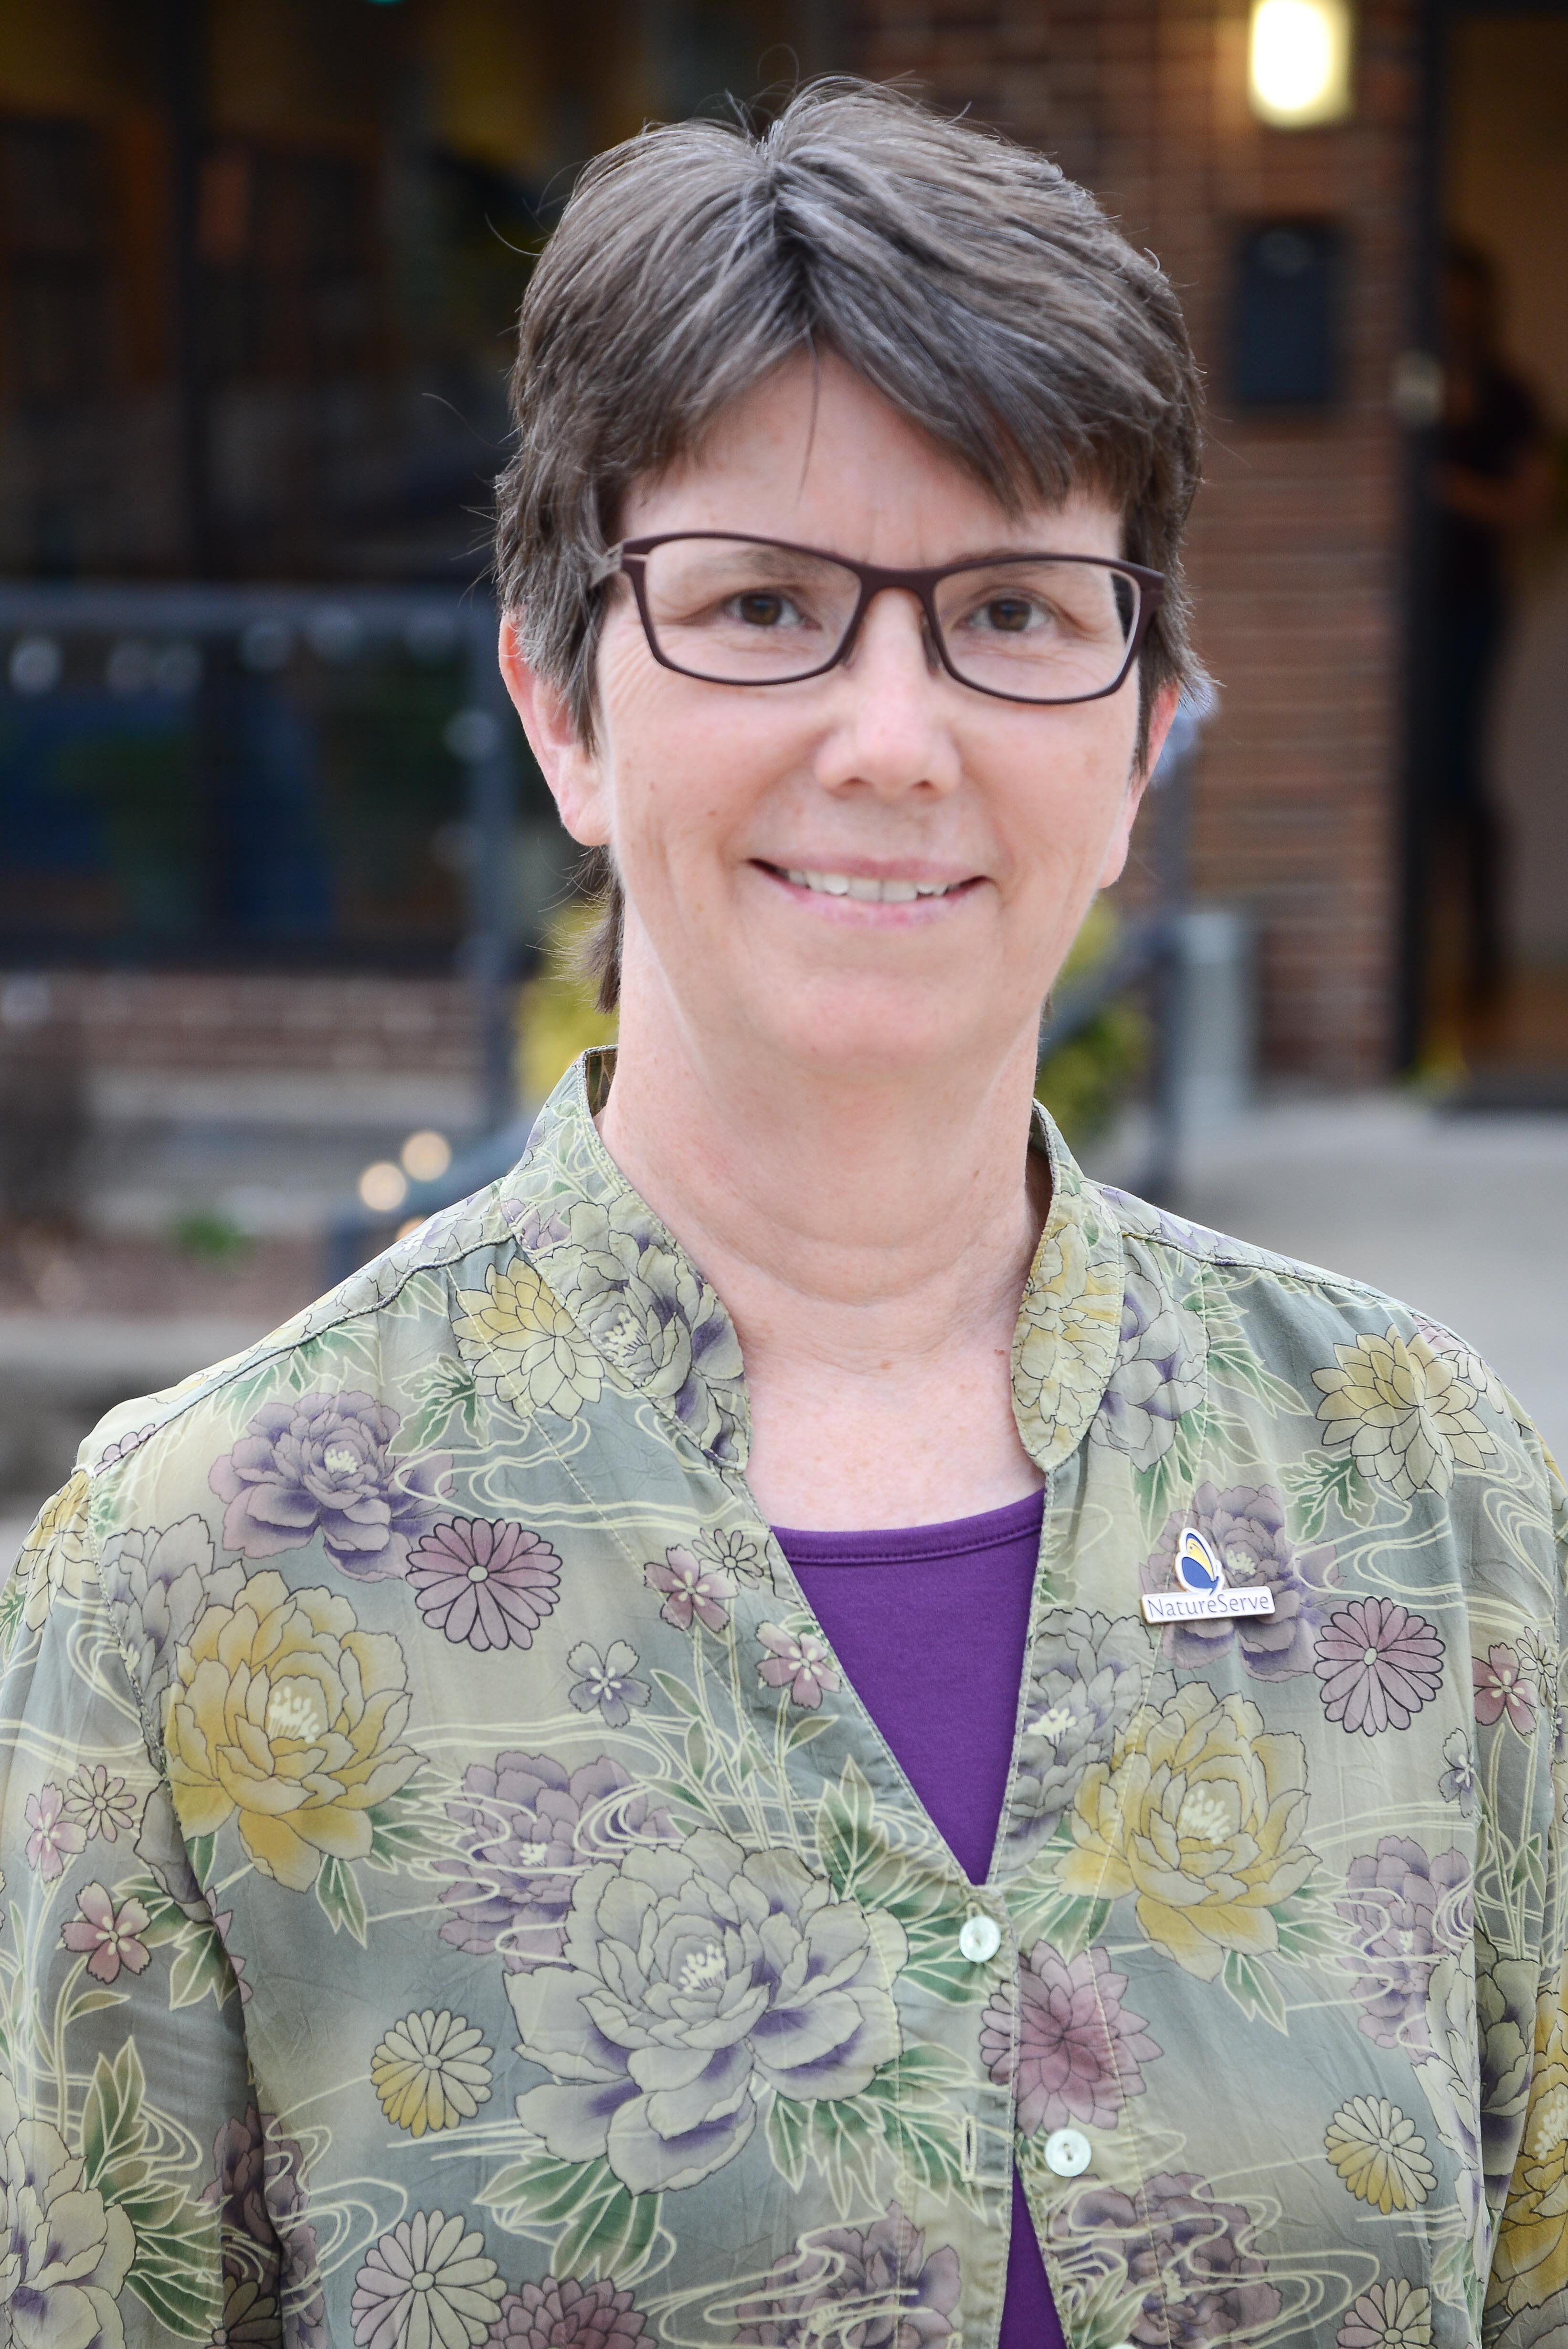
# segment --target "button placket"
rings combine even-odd
[[[1091,2167],[1093,2149],[1089,2139],[1079,2130],[1070,2127],[1061,2127],[1047,2136],[1043,2150],[1046,2164],[1055,2176],[1063,2178],[1075,2178]]]
[[[960,1952],[969,1961],[977,1965],[987,1963],[995,1957],[1002,1945],[1002,1930],[994,1918],[977,1909],[970,1913],[960,1930],[958,1940]]]

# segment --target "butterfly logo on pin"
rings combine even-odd
[[[1222,1562],[1206,1537],[1191,1526],[1180,1537],[1173,1571],[1177,1590],[1144,1594],[1141,1606],[1147,1621],[1161,1624],[1273,1614],[1274,1593],[1264,1584],[1235,1590],[1228,1586]]]
[[[1177,1581],[1183,1590],[1192,1595],[1206,1596],[1224,1588],[1223,1570],[1203,1536],[1190,1526],[1181,1535],[1174,1569]]]

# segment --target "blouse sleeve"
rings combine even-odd
[[[150,1755],[129,1667],[106,1604],[87,1516],[88,1478],[79,1473],[45,1509],[0,1595],[0,2338],[121,2344],[145,2349],[173,2341],[211,2341],[219,2326],[250,2344],[281,2344],[278,2246],[263,2210],[264,2142],[249,2079],[240,1991],[177,1827],[167,1785]]]
[[[1568,2325],[1568,1495],[1549,1454],[1544,1462],[1554,1523],[1555,1620],[1542,1608],[1540,1738],[1549,1760],[1550,1795],[1541,1833],[1521,1840],[1512,1862],[1514,1872],[1534,1873],[1541,1888],[1542,1945],[1531,1984],[1505,1952],[1483,1951],[1487,1968],[1478,1985],[1481,2139],[1489,2173],[1499,2152],[1506,2179],[1491,2263],[1483,2337],[1491,2349],[1528,2349],[1562,2339]]]

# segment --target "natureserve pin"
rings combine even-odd
[[[1181,1533],[1174,1568],[1177,1590],[1143,1594],[1142,1608],[1147,1621],[1156,1624],[1178,1623],[1197,1619],[1265,1615],[1274,1613],[1274,1595],[1267,1586],[1260,1585],[1233,1589],[1227,1586],[1222,1564],[1207,1538],[1191,1527]]]

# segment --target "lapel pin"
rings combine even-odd
[[[1233,1590],[1227,1585],[1222,1562],[1207,1538],[1191,1526],[1181,1535],[1174,1568],[1175,1590],[1143,1594],[1142,1608],[1146,1620],[1153,1624],[1178,1623],[1190,1620],[1273,1614],[1273,1591],[1262,1584]]]

